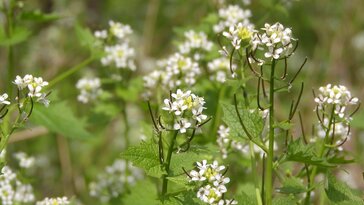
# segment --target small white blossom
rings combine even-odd
[[[185,31],[184,35],[186,39],[183,43],[180,44],[178,48],[180,53],[185,54],[191,54],[196,51],[198,53],[194,53],[194,59],[198,61],[201,57],[199,50],[200,51],[210,51],[212,48],[213,44],[212,42],[208,40],[207,35],[203,32],[198,32],[191,30],[190,30],[186,32]]]
[[[244,26],[252,25],[251,24],[249,19],[252,15],[250,10],[244,10],[237,5],[229,5],[228,7],[219,9],[218,13],[220,21],[215,25],[214,24],[213,29],[215,33],[219,33],[227,29],[240,23]]]
[[[21,91],[26,89],[27,95],[27,96],[32,98],[36,98],[37,101],[47,106],[49,105],[49,101],[50,100],[46,99],[47,94],[43,92],[43,88],[47,86],[49,82],[45,81],[44,81],[42,77],[34,77],[28,74],[23,77],[17,76],[13,83],[18,86],[19,91]]]
[[[70,204],[70,202],[68,198],[67,197],[63,197],[51,198],[46,197],[44,200],[36,202],[36,205],[66,205]]]
[[[28,156],[26,153],[22,152],[18,152],[14,154],[14,157],[19,161],[19,165],[22,169],[23,168],[27,169],[33,167],[35,162],[35,158],[31,156]]]
[[[230,66],[230,62],[228,58],[222,57],[223,58],[219,58],[212,60],[214,61],[209,62],[207,66],[210,74],[210,80],[212,80],[216,81],[220,83],[224,83],[227,79],[227,75],[228,77],[230,73],[231,75]],[[232,64],[232,71],[235,73],[237,66],[236,64]]]
[[[102,92],[101,87],[101,82],[99,78],[82,78],[77,82],[76,87],[80,92],[80,93],[77,98],[78,100],[79,101],[83,103],[87,103],[96,99],[100,96]]]
[[[105,203],[109,202],[112,198],[116,198],[126,191],[125,187],[126,185],[131,186],[135,185],[136,182],[142,178],[143,178],[143,174],[141,170],[133,166],[130,162],[126,162],[125,160],[116,160],[112,165],[106,167],[104,172],[101,173],[97,176],[97,180],[90,183],[89,185],[90,195],[98,199],[102,202]]]
[[[94,34],[96,38],[105,39],[108,37],[108,34],[106,30],[102,30],[98,31],[95,31]]]
[[[8,105],[11,103],[5,99],[9,98],[8,97],[8,94],[4,93],[5,94],[0,95],[0,104]]]
[[[113,65],[117,68],[128,68],[133,71],[137,68],[136,67],[134,61],[135,56],[135,52],[134,48],[130,47],[128,43],[121,43],[123,44],[119,44],[111,46],[105,46],[104,50],[106,54],[101,60],[101,63],[105,66],[109,65]]]
[[[121,23],[110,20],[109,23],[110,29],[110,33],[116,37],[120,39],[123,39],[128,35],[132,34],[133,32],[130,26],[129,25],[125,25]]]

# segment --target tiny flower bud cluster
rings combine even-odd
[[[21,91],[25,90],[27,94],[25,94],[29,97],[38,99],[37,100],[37,102],[39,102],[47,106],[49,105],[49,101],[50,100],[46,99],[47,94],[43,92],[42,92],[44,87],[48,85],[48,81],[44,81],[42,77],[34,77],[28,74],[23,77],[17,76],[16,77],[15,81],[14,79],[14,84],[17,85],[19,91]]]
[[[317,104],[317,108],[320,110],[328,110],[327,108],[330,106],[335,106],[334,114],[343,119],[347,121],[351,120],[350,116],[347,113],[347,106],[356,105],[360,102],[359,101],[357,97],[352,97],[351,92],[344,86],[340,85],[336,85],[332,86],[333,85],[329,84],[327,86],[319,88],[319,92],[318,96],[314,99]]]
[[[174,125],[172,129],[177,130],[181,133],[185,133],[192,125],[192,123],[199,124],[203,121],[206,120],[207,116],[203,114],[203,110],[207,108],[203,107],[205,103],[204,98],[197,96],[189,91],[184,92],[178,89],[176,93],[172,93],[170,99],[164,99],[164,106],[162,109],[174,114]]]
[[[101,58],[101,62],[104,66],[108,66],[112,65],[119,69],[123,68],[124,69],[128,68],[133,71],[137,68],[136,67],[134,62],[135,56],[135,49],[131,47],[130,48],[129,37],[133,32],[129,25],[125,25],[119,22],[109,21],[109,31],[105,30],[95,31],[94,34],[95,37],[101,40],[104,47],[105,57]]]
[[[35,198],[32,186],[28,184],[24,184],[20,182],[16,174],[8,166],[4,166],[1,171],[0,180],[0,200],[2,205],[24,204],[22,203],[28,204],[34,202]]]
[[[197,170],[193,170],[189,173],[190,181],[202,182],[204,184],[200,188],[197,193],[197,197],[204,202],[210,204],[214,205],[237,204],[237,201],[233,200],[228,200],[224,199],[224,195],[227,191],[226,184],[230,182],[230,178],[224,176],[223,171],[227,168],[224,166],[220,166],[216,160],[211,164],[207,164],[207,160],[203,160],[202,162],[197,162]]]
[[[293,46],[292,42],[297,40],[292,37],[292,32],[290,28],[285,28],[282,24],[278,23],[271,25],[267,23],[265,25],[262,29],[262,33],[255,33],[252,40],[252,47],[254,51],[256,48],[264,50],[264,57],[268,60],[277,59],[288,56],[291,54]]]
[[[77,98],[79,102],[85,103],[85,104],[95,100],[100,96],[102,92],[101,87],[101,82],[99,78],[83,78],[79,79],[76,85],[76,87],[80,92],[80,93]]]
[[[210,62],[209,62],[207,66],[210,73],[210,80],[216,81],[220,83],[224,83],[227,79],[227,76],[231,73],[230,68],[230,63],[229,59],[225,58],[226,57],[222,57],[213,60]],[[236,64],[232,64],[232,68],[233,72],[236,70],[237,66]]]
[[[137,168],[132,166],[130,162],[126,162],[125,160],[116,160],[112,165],[105,168],[105,172],[98,175],[97,177],[97,181],[91,182],[89,186],[91,196],[96,197],[102,202],[105,203],[109,202],[113,198],[115,198],[121,195],[125,190],[125,185],[132,186],[136,183],[137,179],[138,180],[144,177],[141,170]]]
[[[69,199],[67,197],[63,197],[51,198],[46,197],[44,200],[36,202],[36,205],[69,205],[70,203]]]
[[[184,35],[186,39],[183,43],[180,44],[178,48],[180,53],[185,54],[193,54],[194,59],[197,60],[201,59],[201,55],[200,51],[210,51],[212,48],[213,44],[212,42],[208,40],[207,35],[203,32],[198,32],[191,30],[185,32]]]
[[[240,23],[243,25],[241,26],[247,26],[251,24],[249,19],[252,15],[250,10],[244,10],[237,5],[229,5],[228,7],[219,9],[218,13],[220,21],[215,25],[214,24],[213,29],[215,33],[219,33],[227,29]]]
[[[185,86],[189,87],[195,84],[197,79],[201,72],[198,64],[188,57],[186,57],[179,53],[172,54],[168,59],[163,60],[158,63],[160,68],[162,69],[154,71],[147,75],[143,77],[144,82],[144,86],[146,89],[145,97],[148,98],[152,95],[152,91],[159,85],[166,91],[172,90],[177,87],[181,87]]]

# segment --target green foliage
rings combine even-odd
[[[10,37],[7,36],[4,29],[0,29],[0,46],[12,46],[21,43],[25,41],[30,37],[31,33],[32,32],[28,29],[23,27],[15,27]]]
[[[313,145],[305,145],[300,138],[289,143],[287,150],[287,152],[283,159],[285,160],[283,161],[291,161],[300,162],[302,163],[314,165],[326,167],[334,167],[335,165],[329,163],[323,158],[318,157],[315,152],[314,149]]]
[[[264,125],[262,117],[258,112],[258,111],[251,112],[251,111],[247,109],[243,109],[239,108],[239,113],[246,128],[252,138],[251,140],[255,143],[259,145],[264,146],[260,137],[264,127]],[[235,107],[236,106],[223,103],[222,106],[224,115],[222,119],[228,126],[230,129],[230,135],[233,136],[242,138],[246,140],[250,140],[248,136],[244,131],[241,124],[240,123],[238,116],[235,109]]]
[[[337,181],[334,175],[328,172],[327,177],[328,182],[328,186],[325,190],[327,196],[331,203],[331,204],[340,205],[363,205],[364,203],[362,196],[362,194],[356,192],[350,188],[347,184]]]
[[[130,160],[133,164],[133,165],[141,168],[144,169],[147,175],[158,178],[167,173],[165,171],[161,166],[160,163],[158,156],[158,148],[157,144],[150,140],[150,141],[145,142],[141,142],[139,145],[133,146],[128,147],[126,151],[124,151],[121,155],[123,159]]]
[[[285,194],[298,194],[303,193],[307,191],[305,186],[302,181],[298,178],[294,177],[291,177],[284,180],[283,185],[282,187],[278,189],[279,192]]]
[[[61,17],[57,14],[53,13],[47,14],[43,13],[39,10],[34,10],[36,11],[30,11],[22,12],[20,16],[21,21],[22,20],[29,21],[41,22],[45,22],[57,20]]]
[[[291,195],[287,196],[279,196],[274,198],[273,201],[273,205],[292,205],[297,204],[297,199],[295,199],[295,197]]]
[[[136,185],[131,188],[130,193],[123,198],[123,204],[129,205],[130,204],[138,204],[143,205],[141,204],[150,205],[159,205],[160,203],[158,199],[157,198],[157,192],[156,185],[151,182],[148,180],[142,180],[144,181],[139,181]]]
[[[76,117],[76,116],[69,107],[66,102],[59,102],[57,103],[52,103],[49,107],[45,107],[42,105],[35,105],[31,118],[32,122],[35,124],[44,126],[52,132],[68,137],[72,139],[89,139],[93,136],[86,130],[86,124],[85,120],[80,119]]]
[[[186,170],[190,170],[194,168],[194,166],[197,161],[201,161],[205,159],[210,158],[210,153],[207,147],[201,146],[191,146],[189,150],[186,152],[179,153],[175,153],[172,157],[171,163],[170,166],[170,171],[173,176],[176,176],[184,173],[182,168],[185,168]]]
[[[139,98],[143,88],[143,80],[141,77],[137,77],[132,79],[131,80],[126,88],[120,87],[118,87],[116,91],[116,95],[122,99],[129,102],[137,102]]]

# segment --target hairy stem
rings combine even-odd
[[[272,203],[273,187],[273,165],[274,145],[274,137],[275,139],[274,132],[274,81],[275,67],[276,63],[275,59],[273,59],[271,67],[270,80],[270,87],[269,98],[270,102],[269,113],[269,147],[267,156],[266,175],[266,190],[265,195],[266,205],[271,205]]]
[[[259,185],[256,166],[256,161],[254,149],[254,144],[251,140],[249,143],[249,144],[251,160],[251,165],[252,169],[253,177],[255,188],[257,204],[260,205],[262,205],[262,200]]]
[[[216,136],[216,135],[218,128],[221,116],[222,113],[220,112],[222,111],[221,108],[220,103],[223,98],[225,94],[225,88],[223,85],[219,90],[215,114],[213,119],[212,128],[210,131],[209,137],[210,136]]]

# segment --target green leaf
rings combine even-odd
[[[28,39],[31,34],[30,30],[26,28],[20,27],[15,27],[10,38],[8,37],[3,29],[0,30],[0,46],[10,46],[18,44]]]
[[[292,129],[290,128],[294,125],[292,123],[285,121],[281,121],[283,122],[280,122],[274,125],[274,127],[279,128],[283,130],[287,130]]]
[[[177,176],[183,174],[184,174],[184,172],[182,168],[185,168],[185,170],[190,170],[194,168],[196,162],[201,161],[210,157],[209,151],[206,147],[200,146],[191,146],[189,150],[187,152],[177,153],[173,154],[171,161],[170,167],[170,171],[172,176]]]
[[[48,108],[41,105],[35,104],[34,110],[30,118],[34,124],[43,125],[51,131],[73,139],[89,139],[93,136],[86,130],[86,124],[85,120],[77,118],[68,105],[64,102],[50,104]]]
[[[262,145],[263,143],[260,137],[264,127],[264,125],[262,117],[257,110],[252,112],[251,111],[247,109],[243,109],[239,108],[239,113],[246,128],[250,134],[254,143]],[[222,106],[224,115],[222,119],[227,124],[230,129],[230,135],[235,136],[249,140],[248,136],[247,135],[244,131],[241,124],[240,123],[238,116],[235,109],[235,107],[236,106],[223,103]]]
[[[280,196],[273,199],[273,205],[292,205],[297,204],[297,199],[295,199],[295,197],[291,195],[287,196]]]
[[[329,163],[324,159],[319,157],[315,154],[313,145],[306,145],[302,142],[301,138],[298,139],[289,143],[287,150],[287,154],[285,156],[284,160],[287,161],[292,161],[304,163],[314,165],[326,167],[335,167],[335,165]]]
[[[57,14],[52,13],[48,14],[43,13],[39,10],[34,10],[36,11],[32,11],[22,12],[20,18],[22,20],[26,20],[40,22],[44,22],[57,20],[61,17]]]
[[[176,197],[181,203],[181,205],[205,205],[207,204],[201,201],[201,200],[197,198],[196,193],[196,191],[187,191],[189,192],[184,192],[180,194],[177,196]]]
[[[303,193],[307,191],[305,186],[300,179],[295,177],[291,177],[286,179],[285,180],[282,187],[278,189],[278,192],[285,194],[296,194]]]
[[[159,205],[160,203],[158,199],[157,198],[158,194],[157,192],[156,185],[151,182],[148,180],[142,180],[144,181],[139,181],[135,186],[131,188],[130,193],[130,194],[125,196],[123,199],[123,204],[132,205]]]
[[[126,151],[124,151],[121,155],[123,159],[130,160],[133,164],[133,165],[141,168],[145,170],[146,174],[153,177],[159,178],[166,173],[162,168],[158,156],[159,156],[158,151],[158,146],[151,140],[147,142],[142,141],[139,145],[135,146],[132,146],[128,147]]]
[[[348,186],[347,184],[337,181],[334,175],[330,173],[329,172],[327,176],[328,180],[328,186],[325,190],[326,194],[328,198],[332,204],[343,205],[363,205],[364,203],[362,196],[361,196]]]
[[[131,102],[137,102],[142,91],[144,87],[143,86],[143,79],[140,77],[136,77],[138,78],[133,78],[129,83],[127,88],[118,87],[116,91],[116,95],[126,101]]]

